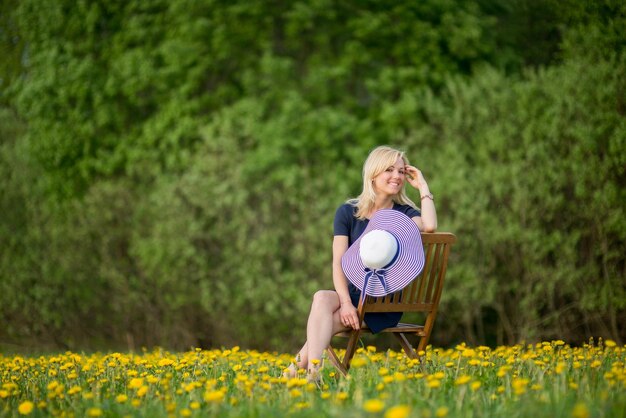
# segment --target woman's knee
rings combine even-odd
[[[312,308],[322,309],[326,308],[327,309],[333,309],[337,303],[338,299],[336,292],[328,290],[321,290],[314,293],[313,299]]]

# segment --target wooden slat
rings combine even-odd
[[[400,303],[396,304],[388,305],[378,304],[366,305],[366,312],[425,312],[429,311],[433,309],[434,305],[433,303]]]

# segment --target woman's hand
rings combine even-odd
[[[349,328],[358,329],[360,328],[360,325],[357,310],[351,303],[342,303],[340,310],[340,319],[343,325]]]
[[[407,182],[416,189],[417,189],[423,194],[429,193],[428,185],[420,169],[410,165],[405,165],[406,180]]]

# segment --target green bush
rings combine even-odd
[[[69,348],[232,346],[287,349],[302,342],[312,292],[331,287],[332,220],[337,205],[360,192],[362,161],[375,145],[386,143],[405,149],[412,162],[422,168],[436,197],[441,228],[458,234],[433,343],[516,343],[523,340],[564,339],[579,342],[592,334],[619,340],[625,335],[624,251],[626,242],[624,172],[626,162],[624,5],[613,0],[584,6],[573,2],[430,1],[413,3],[383,2],[168,2],[160,0],[99,3],[25,0],[0,6],[0,45],[7,58],[0,67],[0,305],[1,346]]]

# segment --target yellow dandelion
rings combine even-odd
[[[435,416],[439,418],[447,417],[449,410],[450,409],[444,406],[438,408],[435,413]]]
[[[470,386],[473,391],[477,391],[481,386],[481,382],[479,381],[473,381]]]
[[[367,412],[372,413],[376,413],[381,412],[384,408],[384,402],[383,402],[379,399],[371,399],[366,401],[363,405],[363,409]]]
[[[472,349],[465,349],[464,351],[463,349],[462,355],[463,357],[470,358],[476,356],[476,351]]]
[[[93,408],[89,408],[87,411],[87,416],[92,417],[98,417],[102,416],[103,411],[99,408],[95,407]]]
[[[174,364],[174,360],[166,358],[165,358],[163,359],[162,359],[157,363],[159,367],[163,367],[172,365]]]
[[[605,340],[604,343],[605,346],[611,348],[616,347],[617,345],[615,341],[611,340]]]
[[[18,413],[22,415],[27,415],[31,414],[34,408],[34,403],[30,401],[23,401],[18,407]]]
[[[572,411],[572,417],[575,418],[589,418],[590,416],[590,412],[586,405],[583,403],[577,403],[574,407]]]
[[[455,380],[455,385],[463,385],[469,382],[470,382],[471,378],[470,376],[466,375],[462,375]]]
[[[189,409],[185,408],[180,411],[181,416],[186,417],[190,417],[192,415],[192,411]]]
[[[352,359],[351,366],[353,368],[359,368],[365,366],[367,363],[366,359],[360,356]]]
[[[204,399],[206,402],[213,403],[221,403],[224,399],[225,395],[224,394],[221,390],[215,390],[217,391],[212,391],[204,393]]]
[[[199,409],[201,405],[200,404],[200,403],[196,401],[194,401],[189,404],[190,409],[195,410]]]
[[[432,388],[439,388],[441,385],[441,381],[437,379],[432,379],[427,382],[427,387]]]
[[[511,384],[513,389],[513,390],[516,395],[520,395],[526,392],[526,388],[529,382],[529,380],[525,378],[514,378]]]
[[[141,378],[132,378],[128,384],[128,388],[133,389],[137,389],[141,387],[142,387],[143,383],[144,380]]]
[[[124,403],[128,400],[128,396],[124,394],[120,394],[116,396],[115,399],[117,403]]]
[[[345,392],[338,392],[336,395],[336,400],[340,401],[344,401],[344,400],[348,399],[348,394]]]
[[[387,410],[384,416],[384,418],[407,418],[410,414],[411,410],[409,406],[405,405],[399,405],[392,407]]]
[[[71,395],[78,393],[82,391],[82,388],[79,386],[73,386],[68,390],[68,394]]]
[[[2,389],[1,391],[0,389],[0,398],[4,399],[8,397],[11,394],[6,390]]]
[[[138,397],[141,397],[145,396],[148,391],[148,386],[141,386],[137,391],[136,393]]]

